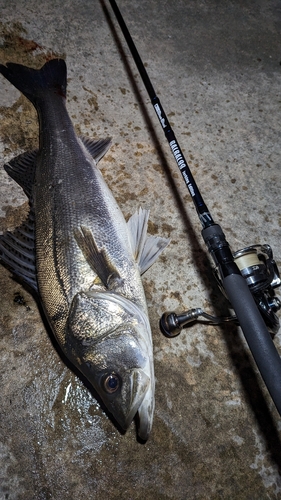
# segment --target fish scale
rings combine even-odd
[[[5,166],[7,173],[21,185],[29,199],[31,210],[27,221],[13,232],[0,236],[0,260],[20,279],[35,291],[43,307],[44,313],[64,353],[88,380],[114,418],[123,429],[127,429],[135,415],[138,414],[138,434],[141,439],[147,439],[152,425],[154,406],[154,375],[152,339],[141,276],[154,262],[169,242],[165,238],[147,236],[148,212],[141,209],[126,223],[122,213],[96,165],[109,148],[110,139],[93,141],[77,137],[65,106],[66,78],[66,66],[64,60],[56,59],[48,62],[39,70],[11,63],[6,66],[0,65],[0,72],[23,93],[35,105],[39,120],[39,151],[22,154]]]
[[[43,234],[37,238],[36,251],[38,255],[38,265],[45,266],[45,249],[39,243],[49,237],[61,244],[62,241],[70,239],[69,244],[63,246],[68,250],[54,251],[57,262],[56,269],[60,276],[64,290],[66,290],[70,301],[81,287],[80,269],[75,273],[77,266],[77,255],[80,251],[73,236],[69,236],[75,228],[82,224],[91,228],[101,226],[103,231],[94,231],[98,246],[108,246],[108,252],[114,256],[116,265],[123,266],[125,245],[119,250],[118,237],[112,224],[107,223],[110,219],[108,204],[115,210],[115,221],[119,212],[121,218],[121,213],[110,192],[101,180],[101,175],[94,165],[85,148],[81,148],[70,121],[65,119],[65,107],[59,96],[44,109],[39,111],[43,130],[46,113],[48,124],[54,116],[53,135],[50,129],[47,138],[42,137],[40,141],[44,150],[49,150],[49,143],[53,144],[51,154],[47,157],[43,157],[36,175],[36,195],[34,199],[38,222],[36,232]],[[86,266],[90,281],[94,280],[95,274]],[[72,279],[65,270],[72,267]],[[119,265],[117,257],[122,256]],[[118,221],[121,229],[123,221]],[[53,214],[47,219],[46,214]],[[35,203],[38,197],[39,202]]]

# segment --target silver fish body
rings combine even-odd
[[[91,141],[77,137],[65,106],[66,78],[66,67],[63,60],[51,60],[38,70],[10,63],[5,66],[0,65],[0,72],[32,101],[37,110],[39,119],[39,151],[26,153],[13,160],[5,167],[10,176],[21,185],[29,198],[31,207],[29,219],[13,233],[7,233],[0,237],[0,260],[19,277],[37,291],[48,321],[61,347],[69,359],[87,378],[121,427],[126,430],[137,412],[139,422],[138,433],[141,439],[146,440],[151,430],[154,407],[154,378],[152,340],[145,298],[140,276],[156,259],[168,242],[166,239],[146,236],[148,212],[141,210],[126,223],[122,213],[96,165],[109,147],[110,140]]]

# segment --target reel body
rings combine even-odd
[[[242,275],[245,279],[253,296],[261,314],[271,334],[275,335],[279,328],[279,319],[276,313],[281,308],[281,303],[279,299],[275,294],[274,289],[279,286],[281,282],[279,272],[276,263],[273,258],[272,248],[267,244],[262,245],[254,245],[238,251],[233,254],[234,259]]]
[[[280,286],[281,281],[277,265],[273,258],[273,254],[270,245],[266,244],[256,244],[237,251],[233,255],[234,261],[238,267],[250,290],[267,327],[273,337],[279,329],[280,324],[279,319],[276,313],[281,307],[281,302],[275,294],[274,288]],[[162,331],[166,336],[171,337],[178,335],[183,327],[192,322],[197,320],[211,324],[218,324],[235,320],[238,324],[236,316],[222,317],[213,316],[205,312],[200,308],[196,308],[179,314],[173,313],[164,313],[160,320],[160,326]],[[214,274],[219,287],[226,298],[228,298],[223,286],[218,266],[214,268]]]

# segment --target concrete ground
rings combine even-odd
[[[11,61],[39,67],[52,56],[65,57],[68,68],[68,109],[78,132],[87,136],[113,137],[113,146],[101,163],[102,172],[127,218],[140,205],[151,210],[150,232],[171,238],[171,243],[157,263],[145,274],[144,282],[153,334],[156,381],[156,409],[152,435],[146,444],[139,444],[134,423],[125,435],[121,435],[80,380],[60,358],[52,343],[33,298],[4,268],[0,268],[0,500],[155,499],[224,499],[255,500],[276,499],[281,497],[281,421],[265,388],[239,329],[230,325],[219,327],[195,324],[173,339],[166,339],[159,331],[159,319],[164,311],[202,307],[217,314],[228,313],[227,304],[215,284],[204,243],[201,238],[199,220],[111,10],[107,0],[67,0],[63,2],[34,0],[0,0],[0,63]],[[215,220],[222,225],[233,250],[257,243],[269,243],[273,248],[277,264],[281,265],[280,234],[280,190],[281,54],[280,50],[281,18],[280,2],[276,0],[214,1],[120,0],[119,5],[206,202]],[[1,77],[0,86],[0,155],[2,164],[21,152],[37,147],[38,134],[36,114],[27,100]],[[13,229],[26,216],[27,204],[23,191],[0,169],[0,230]],[[280,350],[280,333],[274,340]]]

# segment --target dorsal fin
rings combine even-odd
[[[35,235],[34,212],[31,207],[27,220],[19,227],[12,232],[8,231],[2,235],[0,235],[0,261],[22,281],[38,293],[38,288],[36,274],[35,247]]]
[[[169,244],[170,240],[165,238],[154,236],[147,236],[147,228],[149,215],[149,211],[145,210],[140,207],[139,209],[128,221],[129,234],[133,253],[138,264],[142,275],[148,268],[152,266],[167,245]]]
[[[29,199],[31,199],[32,193],[32,187],[34,182],[35,172],[35,161],[38,153],[38,149],[33,151],[24,153],[18,156],[13,159],[8,163],[4,165],[4,167],[9,176],[17,182],[22,188]]]
[[[110,138],[95,140],[85,137],[80,137],[81,140],[88,151],[94,159],[97,164],[101,158],[105,155],[109,148],[111,144],[111,138]]]

